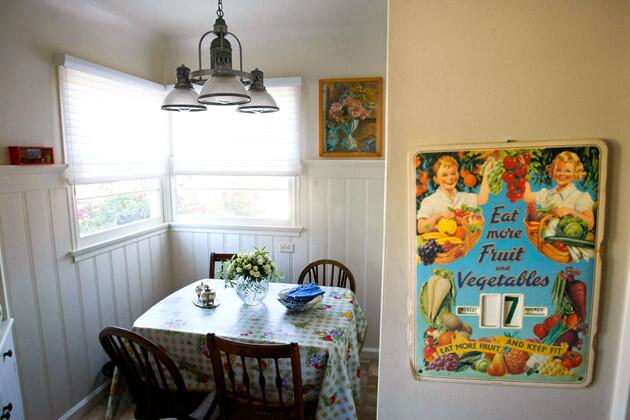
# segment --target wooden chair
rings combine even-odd
[[[238,342],[220,338],[212,334],[207,334],[207,345],[212,364],[221,418],[232,419],[305,419],[305,412],[313,414],[317,401],[304,404],[299,351],[298,343],[284,344],[267,344],[261,345]],[[294,397],[293,401],[287,401],[288,394],[282,390],[283,380],[280,375],[279,359],[290,359],[292,369],[293,393]],[[273,369],[274,383],[278,398],[270,401],[270,397],[276,396],[276,392],[270,393],[266,386],[263,367],[266,362],[267,367]],[[236,383],[235,366],[235,361],[240,361],[242,365],[242,372],[237,372],[242,379],[242,383]],[[252,384],[255,380],[257,382],[262,398],[256,398],[252,396]],[[258,368],[248,372],[247,367],[248,363],[257,363]],[[225,353],[225,365],[220,353]],[[229,382],[229,388],[226,384],[226,375]]]
[[[215,273],[216,263],[221,263],[224,261],[231,259],[235,254],[229,253],[216,253],[212,252],[210,255],[209,276],[211,279],[215,278]]]
[[[308,264],[301,273],[298,279],[298,284],[313,283],[324,286],[348,288],[356,293],[356,285],[354,277],[350,269],[340,262],[330,259],[321,259]]]
[[[196,410],[208,395],[203,393],[193,393],[188,391],[180,372],[173,361],[163,348],[138,334],[120,327],[106,327],[100,332],[99,337],[100,342],[105,351],[120,371],[130,391],[133,400],[136,406],[135,418],[151,420],[167,417],[174,417],[178,419],[192,419],[189,414]],[[216,405],[214,400],[208,411],[204,414],[204,419],[209,418]]]

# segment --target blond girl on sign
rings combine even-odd
[[[586,174],[584,167],[578,155],[570,151],[563,151],[557,155],[547,169],[549,177],[556,182],[556,187],[551,189],[544,188],[536,192],[532,191],[528,180],[525,185],[525,190],[522,199],[527,202],[533,202],[543,207],[552,206],[551,212],[558,219],[569,215],[580,218],[592,229],[595,222],[593,210],[593,201],[588,192],[578,190],[574,182],[582,179]]]
[[[488,200],[489,190],[489,185],[487,176],[494,165],[494,159],[490,158],[484,166],[482,180],[478,194],[459,191],[456,188],[459,178],[459,164],[454,158],[448,155],[442,155],[434,164],[432,168],[433,180],[438,187],[434,193],[423,199],[417,214],[418,233],[424,233],[431,229],[440,218],[455,219],[454,209],[459,209],[464,205],[470,207],[477,207],[486,204]]]

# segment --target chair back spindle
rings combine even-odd
[[[324,286],[348,288],[356,293],[356,285],[354,277],[349,268],[340,262],[332,259],[321,259],[308,264],[301,273],[298,279],[298,284],[313,283]]]
[[[304,419],[303,389],[302,385],[299,349],[297,343],[285,344],[253,344],[237,342],[220,338],[212,334],[208,334],[207,344],[211,359],[221,414],[225,418],[246,418],[250,419],[267,418],[281,419],[285,418]],[[286,384],[281,374],[281,364],[284,359],[290,359],[293,379],[293,400],[291,401],[287,392]],[[277,397],[272,399],[268,392],[265,371],[272,375]],[[252,387],[255,382],[251,380],[249,368],[259,370],[257,383],[260,388],[258,398]],[[240,375],[240,384],[236,384],[238,376],[234,373],[236,367],[232,360],[239,360],[242,366],[238,366]],[[226,375],[231,385],[231,392],[226,386],[225,379]]]
[[[229,260],[236,254],[228,253],[216,253],[212,252],[210,255],[209,274],[209,278],[211,279],[215,278],[216,272],[216,264],[225,261]]]
[[[163,348],[134,332],[119,327],[106,327],[100,332],[99,337],[101,345],[110,358],[120,370],[124,379],[128,386],[136,407],[136,417],[140,419],[155,419],[165,417],[186,418],[188,409],[187,403],[190,399],[183,379],[176,365]]]

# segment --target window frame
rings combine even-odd
[[[299,229],[300,195],[301,170],[293,174],[277,175],[287,177],[289,181],[288,194],[289,217],[283,220],[273,219],[238,217],[180,217],[177,212],[177,191],[173,161],[174,139],[172,133],[172,113],[165,113],[167,133],[167,144],[169,160],[166,173],[153,177],[159,180],[157,189],[159,214],[148,219],[132,222],[81,236],[79,220],[79,201],[76,192],[77,183],[71,182],[68,187],[68,208],[71,221],[71,239],[74,252],[100,245],[123,240],[127,237],[136,236],[161,225],[196,226],[202,228],[214,228],[236,230],[265,230],[272,231],[276,229],[293,231]],[[103,72],[115,78],[119,77],[136,79],[142,83],[155,84],[146,80],[83,60],[65,55],[57,63],[60,69],[68,61],[76,65],[85,66],[98,72]],[[63,78],[60,74],[58,88],[62,136],[62,152],[65,163],[69,162],[69,147],[64,131],[64,119]],[[269,85],[297,84],[298,89],[298,118],[301,119],[302,83],[301,77],[268,79]],[[96,180],[90,184],[117,182],[114,180]],[[192,172],[186,175],[209,175],[206,173]],[[254,175],[248,177],[264,177],[269,175]],[[139,180],[143,178],[128,178],[129,181]],[[301,142],[301,129],[297,141]],[[223,176],[240,176],[227,173]],[[164,94],[168,93],[167,85]],[[302,144],[298,144],[299,150]]]
[[[106,229],[81,236],[80,229],[78,211],[78,201],[76,191],[76,185],[70,185],[70,204],[75,245],[74,246],[75,250],[105,242],[119,239],[129,235],[137,234],[165,223],[166,219],[165,215],[166,206],[165,197],[168,186],[168,178],[167,176],[153,178],[158,180],[158,188],[151,191],[157,191],[159,204],[159,215],[145,219]],[[121,195],[126,193],[120,193]]]
[[[169,221],[180,226],[188,226],[245,230],[250,229],[270,229],[277,228],[300,229],[300,193],[303,168],[296,175],[276,175],[285,176],[290,179],[289,192],[289,217],[285,223],[278,223],[277,219],[254,219],[242,217],[223,218],[209,217],[192,218],[179,216],[177,208],[177,185],[175,177],[179,175],[202,176],[209,174],[195,171],[176,174],[174,170],[174,140],[171,129],[168,139],[171,152],[169,170],[169,187],[170,191],[169,198]],[[302,100],[302,92],[303,86],[301,77],[281,77],[265,79],[266,86],[298,86],[299,95],[298,104],[298,116],[301,126]],[[173,113],[168,114],[168,124],[171,128]],[[301,142],[301,127],[296,141]],[[242,176],[227,173],[222,176]],[[256,176],[263,177],[268,175],[241,175],[245,176]],[[167,86],[167,90],[174,88],[172,84]],[[205,112],[212,112],[212,106]],[[300,151],[303,145],[298,144]]]
[[[116,82],[128,83],[134,87],[138,86],[148,89],[154,89],[165,97],[166,93],[165,86],[139,77],[69,55],[61,55],[56,58],[58,99],[62,137],[61,141],[63,158],[68,168],[68,215],[70,222],[72,253],[97,245],[122,240],[126,237],[140,234],[165,223],[170,214],[170,206],[169,195],[164,193],[169,190],[168,181],[170,173],[167,160],[170,153],[170,143],[167,135],[164,142],[164,162],[160,161],[157,167],[163,166],[161,170],[156,170],[154,174],[144,173],[140,176],[121,177],[117,179],[96,178],[92,180],[85,179],[77,183],[74,175],[70,150],[74,145],[68,141],[65,112],[72,112],[67,109],[66,96],[69,88],[66,78],[69,70],[82,72]],[[76,193],[76,187],[80,185],[95,184],[103,184],[120,181],[138,181],[149,178],[157,180],[157,188],[149,190],[157,192],[157,207],[158,213],[149,218],[113,227],[81,236],[79,220],[79,200]],[[164,127],[168,129],[168,120],[162,116]]]
[[[170,200],[172,204],[172,221],[178,225],[205,226],[215,226],[227,228],[237,228],[241,229],[254,228],[273,228],[277,227],[286,228],[299,228],[299,207],[300,175],[285,176],[289,180],[288,192],[289,218],[283,222],[276,219],[266,219],[260,218],[256,219],[245,217],[201,217],[197,218],[178,215],[177,202],[177,183],[175,179],[177,175],[171,174],[170,180],[171,190]],[[206,174],[187,174],[190,176],[203,176]],[[265,175],[259,175],[255,177],[265,178]],[[227,175],[226,176],[236,177],[239,175]],[[249,178],[253,175],[247,175]]]

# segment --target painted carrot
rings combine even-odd
[[[568,295],[572,302],[574,307],[577,314],[581,320],[585,320],[586,312],[586,284],[579,280],[572,280],[568,285]]]

